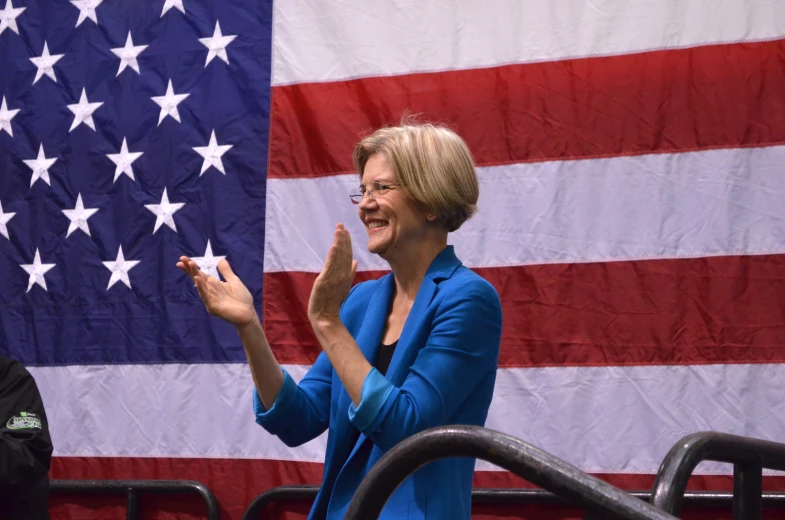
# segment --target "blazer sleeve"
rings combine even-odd
[[[487,281],[480,279],[467,284],[445,297],[441,304],[425,346],[419,352],[402,386],[398,387],[392,384],[374,368],[363,383],[359,406],[350,405],[348,419],[382,449],[387,450],[411,435],[446,422],[481,381],[497,368],[501,338],[502,314],[500,299],[495,289]]]
[[[317,437],[328,428],[330,415],[333,367],[325,353],[321,352],[312,367],[297,385],[286,370],[282,368],[284,375],[284,382],[271,408],[266,410],[255,387],[253,390],[253,407],[257,423],[270,433],[279,437],[287,446],[296,447]],[[344,322],[353,313],[346,308],[355,290],[362,284],[356,284],[351,289],[341,308],[341,318]]]
[[[253,390],[253,407],[257,422],[270,433],[279,437],[287,446],[294,447],[305,443],[319,436],[328,427],[331,396],[332,367],[323,351],[312,367],[299,383],[295,383],[286,370],[282,368],[284,375],[284,383],[271,408],[266,410],[255,387]]]

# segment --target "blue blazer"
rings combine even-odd
[[[256,422],[290,446],[298,446],[315,438],[329,428],[322,484],[308,519],[342,519],[357,487],[373,464],[388,450],[407,437],[431,427],[453,424],[484,425],[493,394],[501,339],[502,314],[499,296],[491,284],[461,264],[449,245],[432,262],[414,302],[385,376],[373,369],[364,382],[360,403],[356,408],[325,354],[321,353],[298,386],[284,370],[284,385],[270,410],[265,410],[254,388],[253,396]],[[379,519],[469,519],[471,493],[475,459],[453,458],[431,462],[410,475],[393,494],[380,515]],[[370,363],[375,364],[394,291],[394,276],[387,274],[379,279],[356,284],[342,306],[341,319]]]

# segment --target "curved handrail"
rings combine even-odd
[[[138,514],[138,493],[186,493],[198,495],[204,503],[207,509],[207,520],[220,520],[220,511],[218,502],[212,491],[201,482],[189,480],[55,480],[50,481],[50,491],[61,493],[100,494],[108,493],[115,494],[123,493],[127,495],[128,503],[128,518],[135,518]]]
[[[416,434],[400,442],[390,450],[374,465],[360,484],[345,515],[345,520],[369,520],[377,518],[390,496],[403,480],[420,467],[434,460],[451,457],[469,457],[487,461],[510,471],[564,499],[568,502],[602,518],[621,520],[676,520],[674,517],[646,503],[603,481],[582,472],[577,468],[523,441],[505,434],[477,426],[444,426],[430,429]]]
[[[565,500],[547,491],[537,488],[472,488],[472,505],[566,505]],[[270,488],[260,493],[253,499],[244,512],[241,520],[260,520],[266,507],[274,503],[298,501],[313,501],[317,495],[320,486],[310,485],[287,485]],[[729,491],[689,491],[684,494],[684,505],[696,507],[726,507],[731,505],[733,496]],[[785,492],[769,492],[762,495],[764,506],[770,508],[785,509]],[[636,490],[626,492],[631,496],[649,502],[652,495],[651,491]]]
[[[761,474],[762,468],[785,470],[785,444],[724,433],[707,431],[695,433],[684,437],[673,446],[664,459],[657,474],[652,494],[652,504],[665,511],[677,516],[680,512],[682,500],[689,479],[697,465],[704,461],[714,461],[734,464],[734,518],[752,518],[760,516]]]

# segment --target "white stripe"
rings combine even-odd
[[[735,365],[534,368],[500,369],[487,427],[513,435],[540,447],[589,472],[654,473],[670,447],[683,436],[697,431],[714,430],[782,442],[785,429],[785,365]],[[30,368],[42,391],[57,456],[128,456],[252,458],[323,462],[326,434],[301,447],[292,450],[255,424],[251,406],[251,379],[246,365],[136,365],[41,367]],[[705,463],[699,469],[701,473],[727,473],[726,465]],[[285,366],[298,381],[309,367]],[[497,469],[481,461],[476,469]]]
[[[525,2],[490,0],[403,0],[369,3],[363,0],[343,0],[339,2],[325,2],[321,0],[277,0],[274,5],[273,84],[280,85],[308,81],[330,81],[361,77],[484,67],[570,58],[601,56],[720,43],[774,39],[785,36],[785,2],[764,0],[662,0],[643,2],[602,0],[589,2],[583,0],[529,0]]]
[[[781,169],[785,161],[785,147],[777,146],[571,161],[556,161],[481,168],[479,212],[450,238],[464,264],[474,267],[494,267],[533,264],[713,256],[717,255],[777,253],[785,251],[785,186]],[[367,235],[347,192],[359,182],[355,174],[318,178],[268,179],[264,272],[297,271],[320,272],[333,237],[334,226],[341,221],[350,230],[359,270],[389,269],[383,259],[367,252]]]

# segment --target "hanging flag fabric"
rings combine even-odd
[[[54,444],[53,478],[198,479],[216,492],[226,518],[238,519],[253,497],[275,485],[319,483],[327,435],[290,449],[253,422],[251,375],[234,328],[207,314],[193,286],[175,264],[184,253],[215,276],[218,259],[227,258],[253,294],[274,352],[295,380],[303,376],[320,351],[306,318],[307,294],[327,254],[335,224],[342,221],[352,234],[360,281],[380,276],[388,266],[365,249],[365,234],[348,194],[358,181],[350,160],[355,142],[379,126],[396,124],[404,112],[450,126],[465,138],[476,160],[480,182],[479,213],[449,239],[461,260],[495,285],[503,301],[504,323],[500,368],[487,426],[517,436],[625,489],[649,489],[663,456],[680,437],[696,431],[715,430],[785,442],[780,409],[785,380],[785,4],[725,0],[709,8],[704,1],[620,2],[463,2],[408,0],[370,5],[363,2],[157,0],[153,2],[8,0],[0,10],[0,236],[0,352],[23,362],[35,376],[46,405]],[[477,462],[476,487],[530,486],[489,463]],[[724,464],[701,464],[694,486],[729,489],[731,470]],[[124,511],[122,502],[92,511],[55,501],[56,518],[100,518]],[[785,489],[780,476],[766,475],[766,489]],[[506,509],[482,506],[484,518],[501,517]],[[181,518],[163,509],[154,518]],[[303,508],[281,518],[305,518]]]

